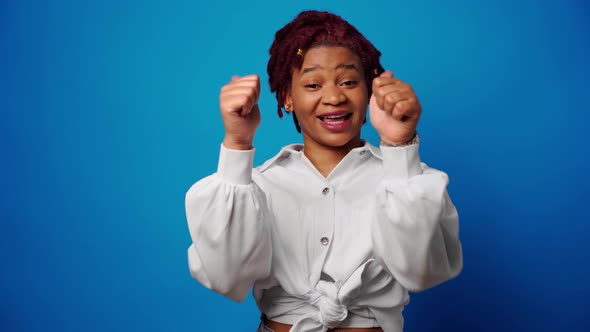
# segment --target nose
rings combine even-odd
[[[345,94],[336,86],[328,86],[324,88],[324,93],[322,97],[322,101],[324,104],[331,105],[339,105],[345,102],[346,102],[347,98]]]

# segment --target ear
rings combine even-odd
[[[293,112],[293,103],[292,96],[289,90],[288,92],[285,92],[285,97],[284,99],[285,103],[284,107],[287,113],[289,113]]]

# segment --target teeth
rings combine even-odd
[[[332,119],[336,119],[341,118],[346,116],[346,114],[341,114],[339,115],[332,115],[324,116],[324,118]]]
[[[336,124],[343,123],[345,122],[345,118],[327,118],[323,120],[324,122],[329,123]]]
[[[341,114],[331,115],[319,116],[320,120],[324,121],[328,121],[328,120],[332,122],[335,120],[344,120],[351,114],[345,113]]]

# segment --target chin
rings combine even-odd
[[[339,148],[343,147],[360,142],[360,133],[354,136],[348,135],[344,137],[332,137],[334,138],[324,140],[325,144],[325,145],[330,146],[335,148]]]

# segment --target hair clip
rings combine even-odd
[[[374,74],[377,75],[378,75],[378,70],[376,69],[374,69]]]
[[[297,52],[297,55],[302,56],[303,54],[303,50],[299,48]]]

